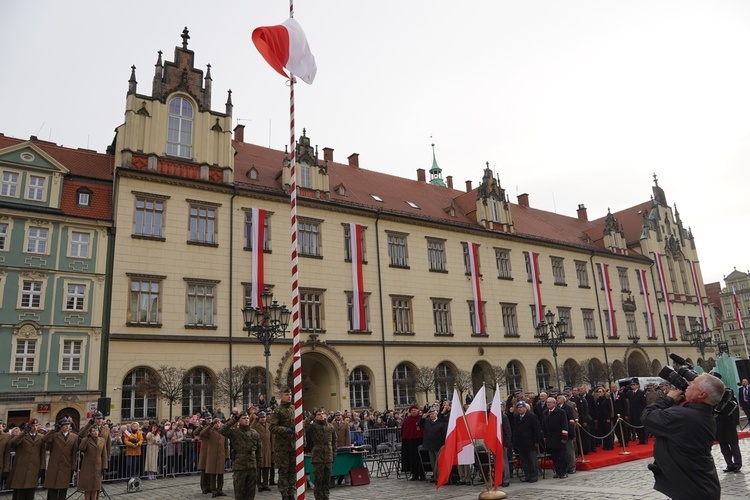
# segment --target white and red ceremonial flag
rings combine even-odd
[[[472,401],[466,411],[465,416],[466,424],[468,426],[471,439],[482,439],[487,431],[487,408],[485,387],[483,385],[475,395]],[[472,445],[470,452],[469,462],[465,462],[459,461],[459,464],[474,464],[474,450]]]
[[[459,454],[467,448],[473,451],[473,444],[468,431],[464,418],[463,411],[457,390],[454,389],[452,404],[444,447],[438,459],[438,478],[436,484],[436,489],[449,482],[450,476],[453,466],[459,464]]]
[[[363,260],[362,237],[362,226],[358,224],[350,223],[350,251],[352,266],[353,287],[352,306],[352,319],[353,329],[357,331],[366,331],[367,329],[364,303],[365,303],[364,285],[363,278]]]
[[[657,271],[659,276],[661,289],[667,312],[667,325],[669,338],[672,340],[676,339],[676,332],[672,310],[667,284],[666,275],[662,259],[662,255],[657,252],[655,261],[657,266]]]
[[[689,261],[692,274],[694,287],[696,291],[696,295],[701,314],[701,318],[703,330],[709,330],[707,318],[705,312],[703,299],[700,287],[700,283],[698,277],[697,269],[694,261]]]
[[[264,59],[282,76],[289,77],[284,70],[288,70],[291,74],[297,76],[308,84],[312,84],[316,75],[317,69],[315,59],[311,51],[303,29],[295,19],[289,18],[280,25],[260,27],[252,31],[252,41]]]
[[[641,292],[644,298],[644,304],[647,326],[647,337],[651,339],[656,338],[656,333],[653,319],[653,315],[650,300],[650,295],[648,291],[648,288],[646,271],[642,269],[637,269],[636,271],[639,275],[641,287]]]
[[[539,254],[530,250],[528,253],[533,291],[535,318],[536,324],[533,325],[535,328],[544,321],[544,315],[540,282],[538,258]]]
[[[487,430],[484,440],[486,448],[492,452],[495,457],[494,463],[493,486],[496,488],[502,484],[504,464],[504,449],[502,429],[503,419],[503,412],[501,404],[500,391],[499,384],[496,384],[495,392],[488,417]]]
[[[609,325],[609,338],[617,338],[617,328],[614,308],[614,304],[612,299],[611,286],[608,270],[608,265],[604,263],[599,263],[601,273],[604,287],[607,306],[607,313]]]
[[[251,213],[251,230],[252,234],[249,235],[252,251],[252,255],[251,302],[251,306],[258,309],[262,307],[261,294],[263,293],[265,284],[264,277],[264,253],[265,231],[266,210],[256,208],[252,208]]]
[[[733,295],[733,302],[735,315],[738,322],[738,326],[740,330],[744,330],[744,323],[742,317],[742,313],[736,291],[735,287],[733,285],[732,289]]]
[[[474,303],[474,316],[475,334],[482,335],[486,334],[485,326],[483,320],[483,307],[481,295],[478,250],[478,245],[475,243],[467,243],[468,249],[473,297]]]

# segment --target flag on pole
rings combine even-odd
[[[495,391],[488,418],[487,429],[485,436],[485,446],[495,455],[494,465],[493,486],[496,488],[502,484],[505,451],[503,441],[502,427],[503,421],[503,413],[501,404],[499,384],[496,384]]]
[[[258,51],[271,67],[284,77],[290,77],[284,70],[285,68],[293,75],[297,76],[308,84],[312,84],[316,75],[317,69],[315,59],[310,49],[303,29],[295,19],[289,18],[280,25],[260,27],[253,30],[251,38]]]
[[[742,317],[742,313],[736,291],[735,286],[732,287],[733,297],[734,311],[738,322],[738,326],[740,330],[744,330],[744,323]]]
[[[535,317],[536,323],[532,326],[536,328],[538,324],[544,322],[544,316],[539,274],[538,253],[530,251],[528,252],[533,292]]]
[[[463,452],[466,448],[473,450],[473,444],[470,438],[464,417],[460,399],[457,390],[454,389],[452,404],[444,448],[438,459],[438,470],[439,474],[436,484],[436,489],[448,483],[453,466],[459,464],[459,454]]]
[[[649,296],[646,271],[642,269],[635,270],[638,274],[640,279],[641,289],[644,299],[644,304],[647,326],[647,337],[651,339],[656,338],[656,334],[653,319],[653,315]]]
[[[471,439],[479,439],[483,438],[487,431],[487,408],[485,388],[483,385],[475,395],[465,414],[466,425],[468,426]],[[459,464],[474,464],[474,446],[470,447],[470,455],[467,462],[459,460]]]
[[[475,243],[467,243],[468,249],[474,306],[474,333],[478,335],[486,335],[485,326],[483,320],[483,308],[480,285],[479,272],[478,245]]]
[[[662,255],[657,252],[655,261],[657,266],[657,271],[660,279],[660,283],[663,297],[667,311],[667,325],[669,338],[672,340],[676,339],[676,333],[672,311],[671,303],[669,299],[669,294],[666,280],[666,276],[662,260]]]
[[[703,330],[709,330],[707,318],[705,313],[704,304],[699,282],[698,277],[697,269],[694,261],[689,261],[692,274],[694,287],[696,292],[697,299],[700,310]]]
[[[349,234],[350,244],[350,253],[352,265],[353,286],[352,305],[352,322],[353,330],[360,331],[366,331],[367,329],[364,301],[363,264],[362,233],[362,226],[358,224],[350,223],[350,230]]]
[[[609,326],[609,338],[617,338],[617,329],[616,320],[614,312],[614,305],[612,297],[610,282],[608,271],[608,265],[603,263],[599,263],[601,273],[605,292],[605,296],[608,310],[607,311]]]
[[[261,295],[264,290],[264,252],[266,211],[262,209],[251,208],[251,235],[249,235],[252,249],[252,258],[251,262],[252,266],[251,291],[251,306],[254,308],[262,308]]]

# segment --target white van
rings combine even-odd
[[[658,385],[662,383],[666,383],[668,382],[660,377],[628,377],[617,380],[618,387],[625,385],[629,386],[632,379],[637,378],[639,382],[641,390],[645,391],[647,384],[653,384]]]

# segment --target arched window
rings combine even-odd
[[[455,380],[455,376],[453,371],[450,366],[445,363],[440,363],[436,369],[435,374],[435,392],[438,400],[446,399],[449,400],[452,396],[452,391]]]
[[[201,413],[203,405],[213,409],[214,403],[214,382],[210,373],[202,368],[194,368],[185,375],[183,382],[182,405],[182,415],[188,416]]]
[[[522,389],[522,379],[521,370],[516,362],[509,362],[506,368],[506,377],[508,394],[510,394],[515,390]]]
[[[407,406],[416,401],[415,397],[414,378],[412,370],[408,365],[401,363],[396,368],[393,373],[393,400],[395,406]]]
[[[193,108],[189,101],[180,97],[171,100],[169,104],[168,130],[167,141],[167,154],[184,158],[192,158],[192,152]]]
[[[157,397],[148,389],[158,376],[149,369],[141,367],[133,370],[127,374],[123,380],[122,387],[121,420],[139,420],[157,417]]]
[[[266,376],[264,368],[254,367],[256,368],[249,369],[245,378],[243,396],[245,407],[246,409],[251,405],[257,405],[261,393],[265,396],[266,401],[270,401],[270,395],[266,394]]]
[[[543,361],[539,361],[536,366],[536,377],[537,387],[539,392],[546,390],[551,385],[550,380],[550,371],[548,365]]]
[[[355,368],[351,373],[349,377],[349,382],[350,402],[352,409],[357,408],[371,408],[370,389],[370,378],[366,371],[361,368]]]

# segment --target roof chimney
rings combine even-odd
[[[579,204],[578,207],[577,211],[577,215],[579,219],[584,221],[588,221],[587,212],[587,210],[584,204]]]
[[[426,173],[425,169],[421,168],[418,168],[417,171],[417,180],[421,182],[426,182]]]
[[[520,206],[529,207],[529,196],[526,192],[517,196],[518,203]]]
[[[453,176],[447,176],[446,179],[447,187],[451,189],[453,189]]]
[[[240,124],[238,124],[234,129],[235,136],[235,140],[239,142],[244,143],[244,130],[245,126]]]
[[[358,157],[359,157],[358,153],[353,153],[348,157],[349,165],[355,168],[359,168],[359,164]]]
[[[334,148],[325,147],[323,148],[324,156],[324,160],[326,161],[333,162],[333,154]]]
[[[466,183],[466,192],[470,192],[472,189],[472,182],[471,180],[467,180]]]

